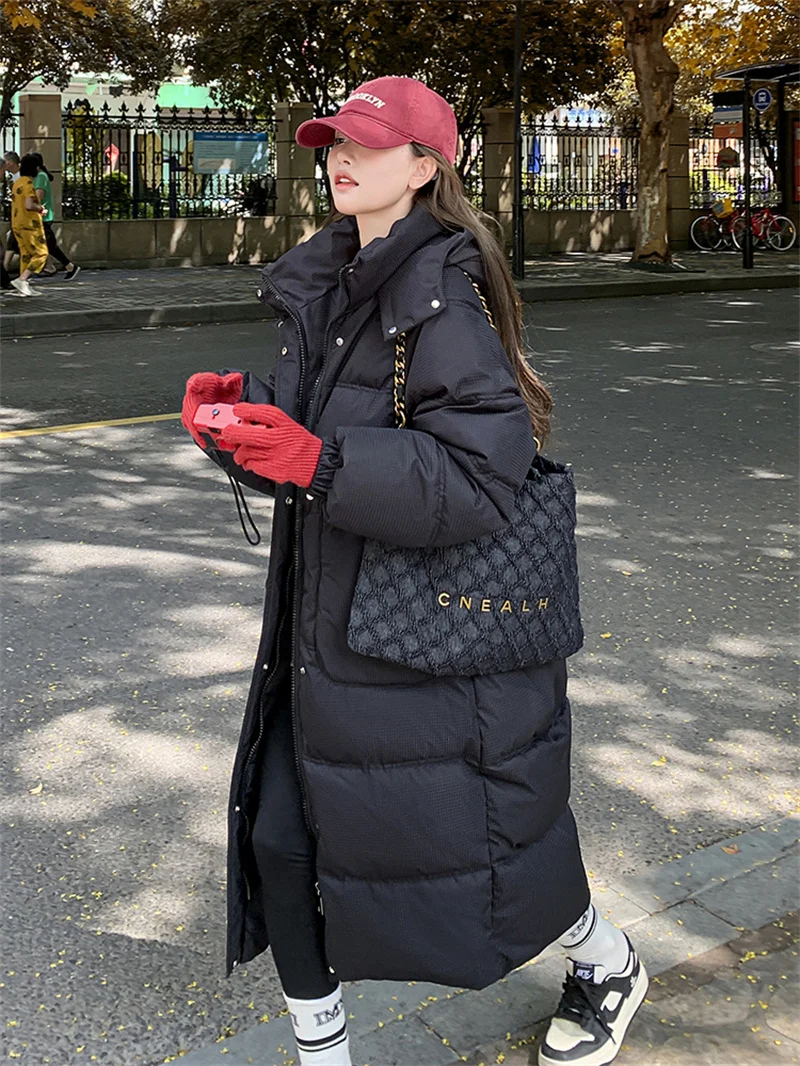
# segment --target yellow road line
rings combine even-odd
[[[178,419],[182,416],[179,413],[150,416],[145,416],[75,424],[70,424],[51,427],[32,428],[0,432],[0,440],[12,438],[73,431],[112,426],[130,425]]]

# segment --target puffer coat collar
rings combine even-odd
[[[442,284],[445,263],[460,266],[480,284],[485,281],[483,264],[475,237],[469,229],[448,230],[418,201],[407,216],[395,221],[386,237],[374,239],[361,249],[356,216],[344,216],[318,231],[309,239],[291,249],[262,271],[265,287],[262,299],[280,313],[288,309],[296,314],[337,288],[341,279],[346,291],[348,309],[353,310],[377,294],[382,335],[387,341],[432,317],[447,307]]]

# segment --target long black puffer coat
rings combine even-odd
[[[227,974],[268,948],[260,897],[253,889],[251,844],[259,745],[274,697],[274,668],[281,627],[289,627],[296,754],[309,830],[316,836],[318,889],[325,920],[327,957],[338,979],[422,980],[481,989],[533,957],[579,918],[590,897],[569,800],[570,719],[565,662],[489,676],[438,678],[351,652],[346,642],[347,621],[365,536],[404,546],[448,545],[501,529],[535,452],[530,419],[498,337],[463,269],[485,290],[482,260],[470,230],[446,231],[419,202],[385,236],[360,249],[355,218],[343,217],[263,270],[260,297],[279,314],[279,361],[268,383],[245,371],[243,400],[275,404],[325,440],[317,475],[309,490],[273,483],[235,467],[229,454],[217,460],[245,485],[274,494],[275,505],[262,634],[231,782],[229,817]],[[393,380],[396,335],[407,330],[407,429],[394,429]]]

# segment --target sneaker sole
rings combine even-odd
[[[640,960],[640,971],[636,983],[626,1004],[621,1010],[615,1026],[615,1037],[601,1048],[588,1054],[570,1059],[555,1059],[545,1054],[543,1048],[539,1049],[538,1060],[539,1066],[590,1066],[606,1066],[614,1060],[619,1052],[629,1025],[644,999],[649,986],[649,979],[644,966]]]

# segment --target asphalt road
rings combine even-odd
[[[269,953],[224,981],[225,806],[228,782],[257,635],[267,551],[244,542],[227,482],[192,444],[175,421],[7,439],[3,467],[4,620],[3,977],[9,1046],[33,1062],[150,1065],[283,1007]],[[557,401],[551,455],[573,462],[579,491],[579,546],[586,647],[570,664],[574,725],[573,802],[592,879],[603,885],[798,808],[796,788],[797,298],[786,291],[551,303],[526,309],[528,341]],[[261,324],[54,338],[5,344],[2,373],[3,430],[176,412],[188,373],[228,365],[267,371],[275,354],[273,329]],[[251,496],[256,521],[267,531],[271,504]]]

